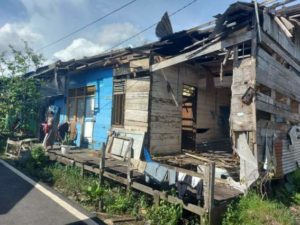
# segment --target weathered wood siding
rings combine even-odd
[[[259,48],[257,58],[257,82],[262,84],[288,97],[294,98],[298,101],[300,101],[300,87],[299,89],[300,84],[299,73],[298,74],[295,72],[286,68],[272,57],[272,56],[265,52],[263,49]]]
[[[293,69],[289,69],[283,64],[282,64],[274,57],[261,48],[258,48],[257,55],[257,75],[257,84],[261,84],[271,89],[271,95],[267,95],[262,93],[257,92],[256,103],[256,109],[270,114],[270,121],[258,117],[257,126],[257,133],[256,137],[257,141],[258,157],[258,161],[262,163],[264,162],[265,148],[265,137],[271,138],[274,133],[276,134],[273,144],[274,146],[276,161],[276,176],[280,177],[296,169],[296,165],[295,160],[300,157],[300,153],[297,151],[290,151],[287,136],[288,131],[291,127],[290,123],[299,124],[300,120],[299,111],[294,108],[298,106],[295,104],[291,105],[291,102],[296,103],[300,101],[300,83],[299,72]],[[283,47],[289,43],[278,39],[277,41]],[[285,101],[280,101],[275,95],[284,96]],[[290,49],[286,47],[285,51],[291,54]],[[284,58],[284,54],[280,56]]]
[[[300,60],[300,44],[298,40],[294,43],[290,38],[289,39],[275,21],[268,13],[264,13],[264,15],[263,30],[268,34],[284,49],[291,55],[298,60]],[[296,40],[300,35],[296,32],[300,30],[296,30],[295,32],[296,36]]]
[[[156,71],[152,73],[151,101],[150,106],[151,113],[150,118],[150,152],[153,154],[167,154],[179,152],[181,151],[181,113],[182,91],[182,80],[183,76],[180,74],[180,70],[179,66],[173,66],[171,67]],[[172,96],[172,91],[174,96],[174,97],[178,103],[177,107]],[[169,84],[172,90],[173,91],[169,90],[167,80]],[[167,81],[165,79],[164,76],[166,77]]]
[[[166,154],[181,152],[182,116],[182,90],[183,84],[193,86],[197,88],[197,107],[196,128],[208,129],[208,131],[204,133],[196,133],[196,143],[212,139],[223,138],[225,135],[219,121],[220,113],[219,106],[230,106],[230,100],[231,92],[229,88],[215,88],[212,84],[212,87],[204,88],[201,81],[206,77],[202,69],[201,73],[197,69],[185,64],[180,64],[180,65],[169,67],[165,69],[153,72],[151,93],[150,112],[151,110],[150,123],[150,149],[151,153]],[[168,91],[167,84],[164,75],[167,79],[172,89],[174,97],[179,106],[177,107],[170,91]],[[211,77],[212,81],[213,83],[213,77]]]
[[[130,79],[127,80],[125,100],[125,107],[124,128],[127,130],[140,131],[147,132],[148,128],[149,103],[150,80],[147,76],[146,78],[142,78]]]
[[[198,72],[193,67],[183,64],[177,65],[153,72],[152,77],[151,99],[150,134],[150,149],[151,153],[166,154],[181,152],[182,113],[182,92],[183,84],[185,84],[197,87],[199,76]],[[172,90],[172,91],[168,89],[168,81]],[[179,104],[176,106],[175,100]],[[166,77],[167,81],[165,80],[164,76]]]

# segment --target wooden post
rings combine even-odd
[[[6,154],[10,153],[8,152],[9,144],[9,137],[7,140],[5,153]]]
[[[215,162],[212,162],[208,164],[210,165],[206,165],[204,175],[205,176],[204,181],[204,207],[207,211],[207,219],[206,223],[211,225],[212,213],[214,205],[214,194],[215,176]]]
[[[81,166],[81,172],[80,174],[83,178],[84,176],[84,163],[82,161]]]
[[[262,39],[261,34],[261,30],[260,21],[259,14],[258,5],[256,0],[254,0],[255,13],[256,19],[257,31],[258,37],[258,41],[260,44]]]
[[[105,157],[106,149],[106,145],[104,142],[102,146],[102,151],[101,158],[99,164],[99,186],[102,186],[103,184],[103,176],[105,168]],[[101,197],[99,201],[99,211],[102,212],[103,210],[104,205],[103,202],[103,198]]]
[[[99,185],[101,186],[103,183],[103,176],[105,165],[106,149],[106,145],[104,142],[102,146],[102,151],[101,158],[99,164]]]
[[[159,206],[160,202],[160,196],[159,191],[155,190],[154,191],[153,198],[153,202],[155,206]]]
[[[129,192],[131,185],[132,181],[132,177],[133,173],[131,166],[131,160],[133,157],[133,147],[132,149],[133,143],[133,139],[131,138],[129,142],[129,143],[127,151],[127,189]]]

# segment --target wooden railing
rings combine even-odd
[[[212,215],[214,208],[214,197],[215,175],[215,162],[206,163],[205,165],[204,173],[199,173],[192,171],[180,168],[175,168],[177,172],[183,172],[190,176],[194,176],[201,178],[204,182],[203,189],[204,201],[204,205],[188,203],[183,203],[183,201],[175,196],[169,195],[164,191],[161,191],[136,181],[133,178],[133,171],[136,169],[132,167],[130,162],[133,157],[133,151],[131,147],[127,154],[126,161],[124,162],[124,166],[127,166],[127,174],[126,178],[116,174],[112,172],[112,169],[106,166],[106,162],[108,162],[109,158],[106,158],[105,151],[102,152],[100,162],[98,168],[93,166],[87,165],[82,162],[77,162],[76,159],[70,159],[64,156],[51,153],[49,153],[50,159],[55,160],[64,164],[71,165],[79,167],[83,170],[91,172],[99,175],[99,181],[102,185],[104,178],[112,180],[126,186],[128,190],[133,189],[144,193],[153,196],[154,200],[154,203],[159,204],[160,200],[166,201],[172,204],[180,204],[184,209],[200,216],[201,220],[201,224],[211,224],[212,219]],[[103,207],[103,203],[101,200],[99,203],[100,208]]]

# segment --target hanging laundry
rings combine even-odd
[[[179,174],[181,175],[178,174],[178,180],[177,184],[178,198],[182,200],[183,200],[184,196],[186,193],[188,186],[190,186],[192,178],[192,177],[183,173]],[[182,179],[183,177],[183,181]]]
[[[171,185],[175,185],[176,183],[176,173],[175,169],[168,169],[168,179],[170,187]]]
[[[178,181],[184,181],[184,179],[186,176],[186,174],[181,172],[179,172],[178,175]]]
[[[187,175],[184,173],[179,172],[178,175],[177,189],[178,193],[178,198],[183,200],[185,194],[186,194],[188,186],[196,190],[196,196],[197,200],[201,200],[203,196],[203,181],[201,178]]]
[[[165,180],[167,176],[168,170],[166,167],[162,166],[158,163],[154,162],[148,162],[145,169],[145,176],[146,182],[150,183],[150,179],[154,179],[156,182],[161,183]]]
[[[196,186],[195,188],[196,190],[196,196],[197,200],[201,200],[203,197],[203,181],[201,178],[200,180]]]
[[[195,188],[198,184],[200,182],[201,178],[197,177],[194,177],[193,175],[191,183],[192,188]]]

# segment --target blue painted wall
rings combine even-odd
[[[105,143],[107,138],[107,133],[111,126],[112,105],[113,85],[113,71],[110,67],[106,69],[95,69],[87,71],[83,71],[77,74],[69,76],[69,79],[67,85],[67,89],[76,88],[95,85],[96,86],[94,114],[94,119],[93,140],[93,144],[92,148],[98,150],[102,148],[102,143]],[[62,108],[63,113],[60,117],[61,121],[64,121],[66,118],[66,103],[63,98],[57,100],[56,103],[59,107],[63,104]]]
[[[67,121],[66,110],[66,105],[65,98],[64,96],[61,96],[57,97],[54,101],[54,105],[58,106],[60,110],[60,112],[59,123],[63,123],[63,122]]]

